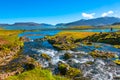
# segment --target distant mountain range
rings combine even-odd
[[[99,17],[101,18],[89,19],[87,20],[83,19],[76,21],[68,23],[60,23],[55,25],[56,27],[61,26],[66,26],[64,27],[69,26],[67,27],[72,26],[81,26],[85,25],[94,26],[102,26],[114,24],[114,25],[120,23],[120,18],[114,17]],[[54,25],[42,23],[40,24],[41,23],[27,22],[18,22],[20,23],[8,24],[0,24],[0,26],[44,26],[42,27],[46,26],[50,27]]]
[[[17,22],[19,23],[9,24],[0,24],[0,26],[52,26],[54,25],[42,23],[41,24],[32,22]]]
[[[76,21],[68,23],[62,23],[55,25],[58,26],[81,26],[85,25],[94,26],[101,26],[110,25],[115,23],[119,23],[120,22],[120,18],[112,17],[99,17],[101,18],[89,19],[87,20],[83,19]]]

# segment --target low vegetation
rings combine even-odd
[[[83,41],[86,40],[84,41],[94,42],[105,43],[115,45],[120,45],[120,32],[114,32],[110,33],[103,33],[95,34],[91,36],[89,36],[83,39]]]
[[[96,33],[92,32],[67,32],[63,31],[65,32],[61,32],[54,36],[50,37],[48,37],[50,36],[46,37],[51,44],[56,48],[60,50],[68,50],[76,48],[80,41],[81,40],[86,37],[89,36],[93,35],[94,34]]]
[[[70,29],[94,29],[96,27],[90,26],[74,26],[70,27]]]
[[[14,76],[12,76],[6,79],[7,80],[70,80],[68,79],[63,77],[52,75],[52,73],[48,70],[37,68],[34,69],[29,71],[24,72],[21,74]]]
[[[23,55],[19,53],[23,46],[24,46],[24,42],[25,38],[23,37],[19,38],[18,35],[19,34],[24,31],[16,30],[2,30],[1,28],[0,33],[0,63],[1,61],[0,68],[0,79],[11,80],[68,80],[68,79],[63,77],[52,75],[52,72],[48,70],[42,69],[41,65],[32,58],[28,56]],[[42,55],[41,53],[41,57],[42,57],[47,60],[50,60],[50,56],[46,55],[48,54],[43,53]]]
[[[24,44],[22,40],[20,40],[20,37],[19,39],[18,34],[22,32],[23,31],[17,30],[14,31],[10,30],[0,30],[0,60],[1,64],[0,65],[4,65],[8,62],[15,56],[18,55],[15,53],[18,53],[23,46]],[[7,57],[7,61],[6,59]]]
[[[41,57],[47,60],[50,60],[52,58],[50,56],[44,53],[43,54],[42,52]]]
[[[107,52],[95,50],[91,52],[90,51],[90,55],[95,58],[104,58],[102,59],[111,58],[115,58],[116,56],[117,55],[111,52]]]

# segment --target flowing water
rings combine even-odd
[[[117,49],[112,46],[112,45],[100,43],[92,43],[92,45],[90,46],[85,45],[81,44],[76,48],[71,51],[72,50],[63,51],[59,51],[53,48],[53,46],[47,41],[35,41],[35,39],[43,38],[43,37],[47,35],[52,36],[61,31],[59,30],[48,30],[50,31],[45,31],[29,32],[25,32],[19,35],[20,36],[25,36],[31,40],[29,42],[25,42],[24,51],[23,49],[23,54],[28,55],[33,57],[42,64],[42,66],[46,68],[50,68],[53,72],[53,73],[57,73],[58,72],[54,69],[56,68],[58,63],[61,61],[68,64],[73,67],[80,69],[83,71],[84,77],[88,77],[92,79],[90,80],[113,80],[114,77],[120,77],[120,66],[119,66],[112,62],[112,61],[110,58],[109,60],[95,59],[91,56],[88,53],[92,51],[93,50],[97,50],[95,49],[102,51],[109,52],[113,52],[118,55],[120,56],[120,49]],[[67,60],[65,60],[64,61],[63,56],[65,53],[69,53],[74,55],[71,59]],[[44,53],[50,56],[51,58],[51,60],[49,61],[46,60],[41,57],[41,54]],[[93,30],[89,30],[87,31],[97,32],[101,32],[101,30],[96,30],[92,31]],[[94,63],[90,65],[86,65],[87,62],[92,62]],[[103,32],[107,32],[109,31],[107,28],[106,30],[102,30]],[[95,46],[101,46],[97,48]],[[115,31],[117,31],[116,29]]]
[[[47,35],[52,36],[61,31],[59,30],[48,30],[44,31],[40,30],[41,31],[32,31],[26,32],[19,34],[20,38],[22,36],[24,36],[30,39],[30,41],[24,43],[24,47],[23,52],[24,55],[28,55],[34,58],[39,62],[41,63],[43,67],[48,68],[50,68],[53,72],[54,74],[58,72],[57,71],[56,68],[58,63],[61,61],[68,64],[72,67],[74,67],[82,70],[84,75],[82,76],[91,78],[91,80],[113,80],[114,77],[120,77],[120,66],[113,63],[111,59],[104,60],[102,59],[95,59],[91,56],[89,54],[91,51],[96,49],[102,51],[110,52],[114,52],[116,54],[120,56],[120,49],[117,49],[115,48],[111,45],[100,43],[92,43],[92,45],[90,46],[85,45],[81,44],[76,48],[72,50],[62,51],[64,50],[59,51],[54,48],[48,41],[36,41],[36,39],[45,38],[43,37]],[[102,29],[98,29],[96,30],[74,30],[72,31],[87,32],[110,32],[110,30],[108,29],[100,30]],[[63,59],[63,56],[65,53],[69,53],[75,55],[72,58],[67,60]],[[51,60],[49,61],[46,60],[41,57],[41,54],[44,53],[50,56],[51,58]],[[85,64],[88,62],[92,62],[94,64],[87,65]],[[95,46],[101,46],[96,48]],[[116,31],[117,31],[117,29],[113,30]],[[8,29],[10,29],[9,27]]]

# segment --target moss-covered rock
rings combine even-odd
[[[61,75],[64,75],[71,78],[78,76],[81,76],[82,74],[81,70],[78,70],[80,69],[70,67],[68,64],[63,63],[59,63],[58,66],[58,70],[59,70]]]
[[[115,45],[120,45],[120,32],[114,32],[112,33],[104,33],[96,34],[85,38],[81,41],[86,41],[86,40],[90,42],[94,42],[105,43]]]
[[[90,55],[95,58],[99,58],[97,57],[105,59],[108,58],[115,58],[116,56],[116,54],[111,52],[107,52],[95,50],[91,52],[90,51]]]
[[[67,72],[66,75],[71,78],[78,76],[81,76],[81,71],[79,69],[70,67]]]
[[[58,70],[59,70],[61,75],[66,75],[67,71],[67,70],[69,67],[70,66],[64,63],[59,63],[58,66]]]
[[[119,65],[120,65],[120,60],[114,60],[113,62]]]
[[[64,56],[65,61],[66,60],[72,58],[73,55],[70,53],[65,53]]]
[[[61,35],[63,36],[54,36],[50,38],[48,38],[48,42],[52,44],[56,49],[61,50],[69,50],[74,48],[77,47],[77,43],[76,45],[75,40],[71,37],[69,37],[65,35],[66,36]]]
[[[44,53],[43,54],[42,52],[41,57],[47,60],[51,60],[51,57],[48,55]]]

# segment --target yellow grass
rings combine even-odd
[[[95,27],[89,26],[73,26],[69,28],[80,29],[90,29]]]
[[[73,37],[75,39],[86,38],[84,37],[90,36],[98,33],[96,32],[72,32],[68,31],[64,31],[59,33],[55,36],[62,36]]]
[[[15,42],[17,39],[18,41],[18,34],[22,32],[23,31],[17,30],[0,30],[0,42],[1,40],[4,41],[2,40],[9,42],[9,44]]]

